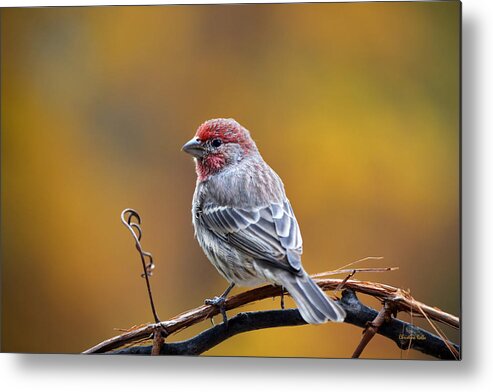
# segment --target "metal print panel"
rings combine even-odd
[[[20,8],[1,9],[1,172],[2,352],[111,354],[459,360],[461,356],[460,325],[460,56],[461,6],[457,1],[352,3]]]

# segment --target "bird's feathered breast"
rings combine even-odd
[[[283,184],[279,177],[265,162],[257,160],[248,160],[210,177],[206,182],[199,183],[194,202],[200,213],[196,218],[196,224],[202,225],[212,233],[247,255],[256,259],[265,261],[277,267],[289,270],[295,273],[301,273],[302,240],[299,227],[288,199],[286,197]]]
[[[208,193],[215,203],[219,205],[233,207],[256,207],[274,202],[282,202],[286,197],[283,183],[279,177],[261,158],[258,159],[246,158],[240,162],[227,168],[208,179],[205,185],[208,189]]]

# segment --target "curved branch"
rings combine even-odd
[[[160,355],[200,355],[231,337],[241,333],[262,329],[285,326],[296,326],[306,324],[297,309],[262,311],[241,313],[229,319],[227,328],[223,323],[200,333],[194,337],[184,341],[172,343],[165,343],[161,348]],[[396,319],[391,319],[380,326],[377,333],[395,342],[400,349],[413,349],[440,359],[456,359],[445,342],[439,337],[409,323]],[[360,327],[364,328],[377,316],[378,312],[362,304],[352,290],[344,290],[342,298],[339,302],[346,311],[347,315],[345,322]],[[109,354],[126,354],[149,355],[152,350],[152,345],[147,346],[134,346],[107,353]],[[459,347],[451,342],[447,343],[459,352]]]
[[[116,349],[143,339],[151,339],[156,328],[163,329],[163,338],[219,314],[218,308],[211,305],[203,305],[183,313],[167,321],[163,321],[157,324],[149,324],[143,327],[132,330],[104,341],[93,347],[83,352],[84,354],[103,353]],[[378,283],[362,281],[352,279],[344,282],[344,287],[351,290],[372,296],[382,301],[391,301],[397,311],[413,312],[415,317],[424,314],[431,319],[457,328],[459,324],[459,318],[415,300],[409,293],[395,287]],[[269,285],[253,289],[228,298],[224,303],[226,310],[231,310],[256,301],[281,295],[281,290],[277,287]],[[316,279],[317,284],[324,290],[333,290],[339,287],[344,280],[338,279]]]

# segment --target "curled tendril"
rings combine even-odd
[[[141,222],[141,219],[138,213],[132,209],[128,208],[123,211],[121,215],[121,219],[124,224],[130,231],[135,241],[136,247],[141,256],[144,261],[145,267],[144,273],[140,276],[144,278],[146,275],[150,277],[155,267],[152,254],[143,250],[140,243],[142,236],[142,230],[140,226]],[[146,264],[145,262],[146,258],[149,262]],[[137,221],[132,221],[134,219]]]
[[[145,277],[152,311],[156,323],[159,323],[159,319],[156,312],[153,301],[149,278],[151,276],[155,266],[153,259],[152,254],[143,250],[140,242],[142,237],[141,219],[137,211],[127,208],[122,211],[121,215],[121,219],[123,223],[130,231],[135,241],[136,248],[140,255],[144,272],[141,276]],[[149,263],[145,263],[147,259]]]

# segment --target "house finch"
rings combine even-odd
[[[301,263],[302,241],[298,224],[280,178],[264,161],[248,130],[232,119],[212,119],[200,125],[195,136],[181,148],[195,158],[197,178],[192,207],[193,223],[197,240],[208,258],[230,285],[222,295],[206,302],[220,307],[225,321],[227,320],[222,306],[227,295],[234,285],[250,286],[268,283],[284,287],[295,301],[302,317],[307,323],[316,324],[332,321],[344,321],[345,311],[336,303],[328,298],[304,270]]]

